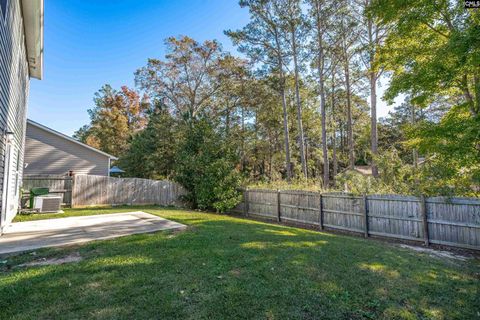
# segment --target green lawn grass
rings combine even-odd
[[[0,273],[0,319],[286,319],[478,319],[480,309],[479,278],[480,266],[478,260],[462,261],[443,260],[378,241],[325,233],[253,221],[222,215],[153,207],[133,208],[187,224],[190,228],[181,232],[162,232],[131,236],[66,248],[36,250],[36,256],[28,253],[8,258]],[[52,266],[21,267],[17,265],[25,262],[44,258],[64,256],[77,251],[83,258],[81,262]],[[54,217],[132,211],[132,207],[108,209],[66,210],[65,214]],[[45,215],[18,216],[18,221],[52,217]]]

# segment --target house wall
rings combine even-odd
[[[19,191],[22,175],[26,121],[26,109],[29,86],[29,77],[26,53],[23,21],[21,11],[21,5],[19,0],[7,0],[7,11],[0,13],[0,192],[2,196],[0,200],[1,206],[5,213],[0,222],[0,230],[13,219],[17,211]],[[13,138],[10,143],[12,159],[10,165],[12,170],[9,176],[10,183],[6,183],[5,167],[6,153],[8,149],[5,132],[13,131]],[[6,186],[10,186],[8,192],[10,201],[6,201],[7,193]]]
[[[76,174],[84,174],[108,176],[109,168],[109,157],[52,133],[29,123],[27,125],[25,159],[25,175],[63,175],[67,173],[71,170]]]

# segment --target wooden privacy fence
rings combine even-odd
[[[85,175],[76,175],[74,179],[72,194],[72,207],[77,207],[97,205],[119,205],[123,204],[134,205],[140,205],[153,204],[166,206],[180,204],[179,197],[185,193],[184,189],[178,184],[167,180],[153,180],[134,178],[117,178],[101,176]]]
[[[71,206],[72,196],[72,177],[68,176],[48,175],[23,175],[23,187],[24,192],[22,194],[22,207],[25,207],[28,201],[30,193],[30,189],[34,187],[45,187],[49,188],[51,194],[60,195],[63,197],[62,205],[67,206]]]
[[[420,241],[427,245],[431,243],[480,250],[480,199],[471,198],[421,197],[394,195],[379,195],[357,196],[340,193],[325,193],[321,194],[317,192],[261,190],[256,189],[244,191],[243,201],[233,211],[245,215],[316,226],[322,229],[326,228],[343,230],[360,233],[367,237],[371,235],[407,240]]]
[[[166,206],[171,205],[179,205],[181,196],[185,194],[184,190],[179,184],[165,180],[153,180],[134,178],[118,178],[102,176],[88,175],[75,175],[74,177],[62,176],[25,176],[23,182],[24,195],[27,199],[31,187],[48,187],[51,194],[63,194],[63,201],[64,205],[74,207],[80,207],[100,205],[142,205],[153,204]]]

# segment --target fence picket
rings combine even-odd
[[[249,189],[248,196],[244,196],[244,201],[237,206],[236,212],[242,212],[240,208],[244,208],[244,215],[252,214],[266,218],[274,218],[289,222],[294,222],[316,226],[320,229],[324,227],[361,233],[365,236],[371,235],[422,242],[426,244],[431,243],[480,250],[480,199],[472,198],[455,198],[435,197],[422,199],[414,196],[390,195],[370,195],[361,197],[343,193],[315,193],[303,191],[291,191],[254,190]],[[247,198],[255,209],[248,210],[249,203],[244,203]],[[271,198],[276,192],[278,199]]]
[[[61,176],[25,176],[23,182],[24,189],[29,191],[33,187],[48,187],[51,193],[58,193],[64,195],[64,205],[76,207],[100,205],[145,204],[156,204],[165,206],[179,204],[179,197],[185,194],[185,190],[177,184],[169,181],[158,181],[145,179],[131,178],[118,178],[102,176],[86,175],[77,175],[73,177]],[[28,192],[24,193],[28,197]]]

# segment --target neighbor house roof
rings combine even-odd
[[[44,43],[43,39],[44,27],[44,0],[22,0],[22,13],[24,25],[25,41],[30,78],[42,79],[43,75],[43,59]]]
[[[106,156],[113,160],[118,160],[118,158],[114,156],[99,150],[81,142],[69,136],[52,129],[34,121],[30,119],[27,119],[27,123],[31,125],[44,130],[58,136],[77,144],[84,147],[89,149],[98,153]]]

